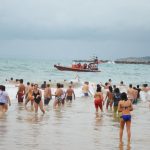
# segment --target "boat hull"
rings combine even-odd
[[[61,71],[68,71],[81,72],[101,72],[99,70],[95,70],[83,69],[74,68],[61,66],[59,65],[54,65],[54,67]]]

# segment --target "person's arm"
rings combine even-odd
[[[73,90],[74,99],[75,101],[75,94]]]
[[[104,100],[103,104],[105,104],[106,101],[108,97],[108,91]]]
[[[7,94],[7,97],[8,101],[10,107],[11,105],[11,103],[10,98]]]
[[[121,102],[119,102],[118,107],[118,112],[122,112],[121,106]]]
[[[133,106],[131,102],[130,111],[133,111]]]

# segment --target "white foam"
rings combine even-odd
[[[140,97],[143,102],[145,102],[150,101],[150,91],[146,92],[142,91],[140,93]]]

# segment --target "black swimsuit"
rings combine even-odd
[[[38,104],[39,104],[41,100],[41,96],[39,96],[40,94],[39,90],[38,93],[34,93],[33,91],[34,101]],[[37,96],[38,96],[38,97],[37,98]]]

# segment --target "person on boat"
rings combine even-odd
[[[131,116],[130,111],[134,111],[133,110],[132,102],[127,98],[127,95],[124,91],[121,95],[121,99],[118,105],[118,112],[121,112],[122,113],[120,121],[120,143],[122,143],[123,132],[125,124],[126,124],[127,133],[128,139],[128,143],[130,143],[131,135],[131,128],[130,130],[131,126]]]
[[[87,69],[87,65],[86,62],[83,66],[83,69]]]
[[[74,95],[74,101],[75,99],[75,95],[74,90],[73,90],[71,85],[69,85],[69,87],[66,92],[65,95],[66,101],[68,101],[72,102],[73,97]]]
[[[40,107],[40,109],[43,113],[44,115],[45,111],[43,107],[42,94],[41,90],[38,88],[38,84],[35,84],[34,87],[33,91],[34,103],[35,113],[39,112],[38,111],[38,107]]]
[[[98,113],[98,109],[99,107],[102,113],[103,111],[103,95],[101,91],[101,87],[98,83],[96,92],[94,96],[94,101],[96,112],[97,113]]]
[[[47,84],[45,89],[44,90],[44,105],[48,105],[52,97],[51,91],[50,84]]]
[[[8,109],[8,103],[9,105],[10,106],[11,106],[11,102],[8,94],[5,90],[6,89],[5,86],[1,85],[0,86],[0,111],[2,112],[6,112]]]
[[[89,96],[89,92],[91,94],[89,90],[89,82],[85,82],[82,88],[82,91],[85,97]]]
[[[63,94],[63,89],[62,91],[60,83],[57,83],[57,88],[55,94],[54,108],[56,108],[56,106],[61,104],[62,102],[62,97],[61,97]]]
[[[112,110],[113,98],[113,90],[112,86],[109,86],[109,90],[106,95],[104,103],[107,99],[106,108],[108,110],[109,105],[111,110]]]
[[[118,106],[119,102],[121,99],[121,94],[119,88],[116,88],[114,91],[113,100],[114,114],[116,114],[118,110]]]
[[[25,93],[25,85],[23,83],[23,79],[20,79],[20,84],[18,88],[18,91],[16,96],[18,99],[18,103],[23,103],[23,101]]]

